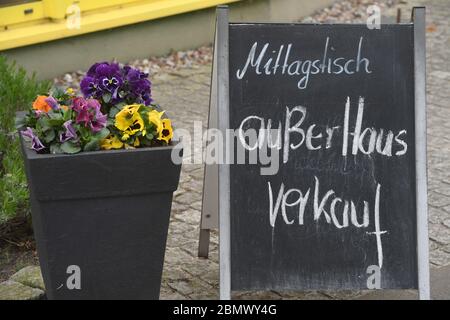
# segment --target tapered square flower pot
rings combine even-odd
[[[38,253],[48,299],[159,299],[160,288],[173,193],[178,187],[181,164],[174,164],[170,157],[174,146],[124,150],[89,152],[72,155],[41,155],[29,149],[26,142],[21,140],[30,192],[33,224]],[[77,289],[77,275],[80,281]]]

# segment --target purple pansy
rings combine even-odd
[[[136,69],[126,65],[123,69],[126,82],[128,84],[129,94],[139,103],[143,103],[148,106],[152,102],[151,95],[151,83],[148,79],[148,74],[140,71]]]
[[[74,98],[72,109],[76,112],[76,120],[75,120],[77,124],[82,123],[85,127],[89,127],[93,132],[98,132],[102,130],[106,125],[107,120],[107,116],[102,113],[100,109],[101,107],[100,103],[94,99]]]
[[[88,71],[86,75],[82,80],[80,84],[81,90],[86,97],[91,97],[98,98],[102,97],[105,93],[111,94],[112,99],[115,100],[117,99],[118,92],[123,83],[123,80],[119,64],[113,63],[101,62],[93,65]]]
[[[61,133],[60,136],[60,142],[65,142],[69,140],[76,140],[78,137],[76,133],[74,126],[73,128],[73,124],[72,120],[67,120],[63,125],[66,131]]]
[[[54,97],[50,96],[49,97],[45,99],[45,102],[54,110],[59,110],[59,105],[57,101]]]
[[[21,132],[22,136],[30,139],[32,145],[31,146],[32,149],[36,151],[40,151],[44,149],[45,149],[45,147],[39,139],[34,133],[32,129],[29,127],[27,127],[27,129]]]
[[[94,77],[90,76],[87,76],[83,78],[80,84],[80,87],[82,92],[85,97],[90,97],[95,95],[97,91],[97,87],[96,80]]]
[[[150,105],[152,101],[151,96],[151,83],[148,79],[148,74],[147,74],[129,66],[121,66],[116,63],[101,62],[93,65],[88,71],[86,75],[82,80],[80,84],[81,90],[85,97],[90,97],[98,99],[103,98],[105,94],[110,94],[111,98],[110,103],[115,104],[122,102],[129,103],[143,103],[146,105]]]
[[[120,66],[116,63],[102,63],[97,66],[95,70],[96,76],[98,80],[98,86],[102,89],[107,91],[115,96],[119,88],[123,84],[122,76],[120,72]]]

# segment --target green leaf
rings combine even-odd
[[[55,130],[49,130],[45,133],[44,137],[44,141],[47,143],[48,143],[52,142],[55,139],[56,135]]]
[[[109,103],[111,101],[112,95],[109,93],[105,93],[102,97],[102,98],[105,103]]]
[[[152,140],[154,137],[155,136],[151,133],[148,133],[146,136],[146,137],[148,140]]]
[[[73,143],[73,142],[68,141],[61,144],[61,150],[65,153],[72,154],[77,153],[81,151],[81,147]]]
[[[63,87],[59,86],[55,86],[50,90],[50,94],[57,99],[61,97],[65,94],[65,91]]]
[[[115,118],[116,114],[122,110],[123,106],[117,105],[116,105],[112,107],[111,108],[109,112],[109,118]]]
[[[61,149],[61,145],[58,143],[54,143],[50,145],[50,153],[55,154],[61,154],[65,152]]]
[[[110,133],[109,129],[105,128],[102,129],[102,130],[95,135],[95,139],[100,140],[102,140],[106,138]]]
[[[37,124],[37,129],[42,131],[45,132],[51,129],[51,124],[50,126],[49,119],[46,117],[42,117],[38,119]]]
[[[87,128],[83,126],[79,125],[77,125],[78,132],[80,133],[82,139],[85,140],[89,140],[91,133],[90,129]]]
[[[107,124],[108,128],[109,126],[113,126],[115,121],[113,120],[115,119],[108,118],[107,120]]]
[[[68,121],[68,120],[72,119],[72,110],[73,109],[69,108],[65,111],[63,109],[63,118],[64,122]]]
[[[62,126],[65,121],[63,120],[65,119],[59,119],[61,120],[55,119],[49,119],[48,122],[49,126],[53,127],[51,128],[58,127]]]
[[[84,146],[84,151],[96,151],[100,149],[100,141],[97,139],[93,139]]]
[[[65,121],[62,114],[58,111],[50,111],[48,114],[49,118],[48,120],[48,124],[52,127],[54,127],[61,126]]]
[[[62,114],[58,111],[53,111],[53,110],[49,112],[48,113],[48,117],[49,115],[50,119],[55,120],[63,120],[63,118]]]

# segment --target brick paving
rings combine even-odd
[[[428,136],[428,166],[430,233],[430,262],[432,267],[440,267],[450,265],[450,87],[450,71],[447,59],[450,54],[449,20],[450,12],[450,5],[447,0],[426,0],[401,2],[403,16],[410,16],[410,5],[427,5],[427,52]],[[218,255],[218,233],[213,231],[211,237],[210,259],[197,258],[197,253],[202,191],[203,165],[184,165],[179,190],[175,193],[165,262],[161,295],[161,299],[217,299],[219,274]],[[170,111],[177,127],[188,129],[193,132],[193,120],[202,121],[205,130],[208,110],[211,65],[206,65],[159,75],[154,81],[155,100]],[[335,293],[323,292],[313,292],[301,293],[273,292],[234,293],[232,298],[285,299],[343,299],[354,298],[362,293],[353,291]],[[386,13],[394,16],[395,11]]]

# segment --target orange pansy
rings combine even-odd
[[[52,109],[50,105],[45,101],[48,97],[46,96],[38,96],[34,102],[33,103],[33,109],[44,112],[48,112]]]

